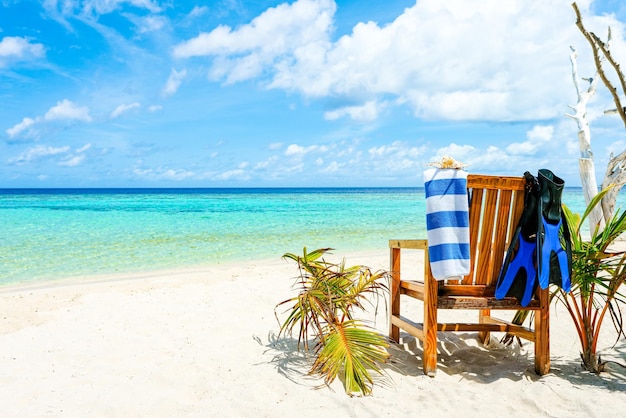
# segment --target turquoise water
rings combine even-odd
[[[286,252],[301,252],[303,245],[309,248],[334,247],[336,253],[387,248],[389,238],[425,238],[424,194],[422,188],[384,188],[379,189],[168,189],[0,190],[0,284],[56,279],[84,275],[133,272],[203,265],[242,260],[279,258]],[[582,211],[583,199],[580,189],[569,189],[562,200],[577,212]]]

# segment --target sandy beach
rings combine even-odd
[[[472,334],[445,334],[441,342],[438,374],[434,379],[421,374],[420,345],[406,334],[401,344],[391,346],[392,361],[385,367],[385,376],[369,397],[347,397],[339,380],[327,387],[318,379],[307,377],[307,359],[296,351],[294,339],[277,339],[278,325],[274,312],[275,305],[293,294],[290,287],[297,272],[295,264],[279,259],[259,262],[244,262],[197,269],[67,280],[32,286],[7,286],[0,288],[0,416],[5,417],[253,417],[292,417],[475,416],[487,417],[514,416],[603,417],[620,415],[616,409],[626,404],[626,370],[609,365],[609,372],[598,376],[581,371],[578,342],[570,319],[563,306],[557,306],[551,317],[551,373],[541,378],[533,374],[532,345],[504,347],[497,342],[499,335],[493,336],[491,347],[483,348]],[[611,323],[607,321],[600,345],[604,359],[626,360],[626,343],[622,338],[615,347]],[[389,255],[385,249],[373,253],[337,254],[351,264],[364,264],[376,269],[387,269]],[[375,319],[377,328],[386,334],[387,322],[384,308]]]

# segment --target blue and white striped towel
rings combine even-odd
[[[433,276],[438,280],[453,278],[469,274],[470,266],[469,223],[467,187],[467,172],[459,169],[446,169],[432,168],[424,171],[424,183],[426,198],[426,221],[430,263]]]

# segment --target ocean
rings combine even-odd
[[[390,238],[426,238],[424,188],[329,188],[247,189],[0,189],[0,284],[26,283],[100,274],[129,273],[198,266],[236,261],[274,258],[278,259],[286,252],[300,253],[305,245],[308,249],[332,247],[339,256],[346,252],[370,250],[386,250]],[[585,210],[581,188],[567,188],[562,201],[577,213]]]

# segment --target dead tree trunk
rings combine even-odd
[[[608,163],[602,187],[604,189],[612,185],[618,185],[618,187],[613,187],[604,197],[602,201],[602,208],[605,218],[608,214],[610,217],[614,213],[617,196],[621,188],[626,182],[626,150],[621,152],[618,156],[614,156],[611,154],[609,163]]]
[[[575,120],[578,126],[578,137],[580,150],[579,165],[579,169],[586,206],[598,192],[598,183],[596,179],[595,168],[591,146],[591,137],[589,125],[587,118],[586,106],[590,98],[595,94],[597,82],[597,77],[586,79],[582,79],[589,83],[588,88],[583,92],[581,88],[577,73],[577,54],[575,48],[571,47],[572,51],[570,55],[570,59],[572,67],[572,75],[577,94],[577,105],[569,106],[575,113],[565,115]],[[597,227],[604,229],[603,213],[600,207],[596,207],[589,215],[589,224],[592,232]]]

